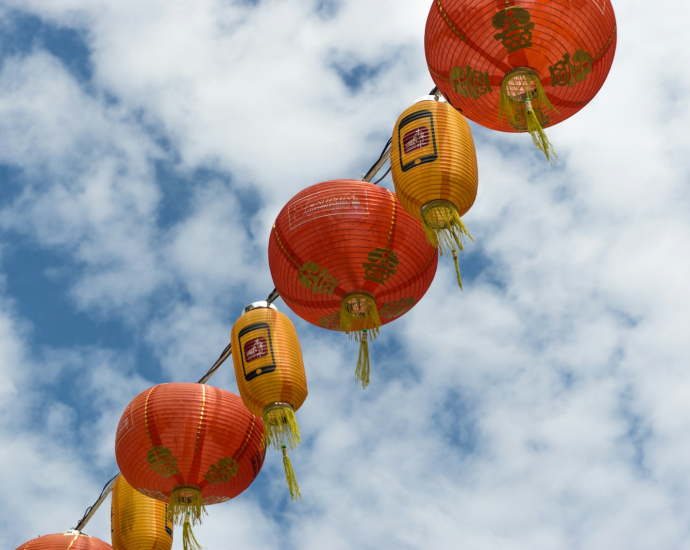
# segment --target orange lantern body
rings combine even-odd
[[[110,545],[97,538],[86,535],[77,531],[67,531],[69,532],[41,536],[19,546],[16,550],[113,550]]]
[[[489,128],[510,132],[530,131],[537,145],[549,156],[552,150],[541,129],[567,119],[591,101],[603,84],[612,65],[616,44],[616,20],[610,0],[433,0],[426,27],[425,44],[427,63],[434,82],[449,102],[471,120]]]
[[[391,154],[391,168],[397,196],[407,212],[421,222],[429,242],[438,247],[440,254],[453,253],[457,268],[457,249],[464,249],[463,235],[470,236],[461,219],[474,203],[477,194],[478,180],[476,153],[469,125],[463,116],[445,101],[437,101],[431,96],[417,102],[403,112],[396,123],[392,137]],[[461,284],[458,267],[458,282]]]
[[[307,396],[307,384],[301,349],[295,328],[290,319],[266,302],[258,302],[246,307],[243,314],[234,325],[231,334],[232,355],[239,391],[244,403],[253,414],[262,416],[266,433],[267,444],[282,451],[287,480],[293,500],[301,497],[287,453],[288,448],[293,449],[300,443],[300,435],[294,412],[300,408]]]
[[[193,523],[199,523],[206,505],[224,502],[242,493],[253,482],[262,467],[265,453],[263,420],[249,412],[238,396],[219,388],[191,383],[170,383],[156,386],[141,393],[127,406],[120,420],[116,434],[115,453],[120,471],[130,485],[142,494],[169,503],[169,517],[177,524],[184,524],[183,541],[186,549],[193,540],[189,528],[189,511]]]
[[[114,484],[111,505],[111,529],[113,550],[170,550],[173,542],[173,524],[168,519],[167,505],[163,502],[143,495],[130,486],[124,477],[120,474]]]
[[[277,217],[269,242],[269,265],[276,288],[287,305],[299,316],[317,326],[347,332],[362,341],[356,377],[366,388],[369,376],[367,338],[376,337],[379,327],[396,319],[411,309],[422,297],[430,286],[436,270],[438,258],[436,249],[429,244],[419,223],[403,209],[392,192],[366,182],[350,180],[335,180],[314,185],[302,191],[290,200]]]

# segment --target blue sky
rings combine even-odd
[[[357,347],[344,336],[312,327],[276,303],[295,323],[304,351],[310,394],[298,417],[304,442],[292,455],[304,502],[290,504],[278,453],[271,453],[257,481],[235,501],[212,507],[196,538],[206,547],[331,549],[369,548],[531,550],[686,548],[690,543],[689,529],[690,329],[690,205],[687,125],[690,82],[681,69],[686,6],[652,14],[641,0],[614,3],[620,33],[615,63],[606,84],[587,108],[548,132],[560,157],[557,167],[547,165],[526,136],[495,133],[471,123],[480,169],[479,198],[464,220],[476,240],[460,255],[465,292],[458,292],[452,262],[443,257],[430,292],[407,316],[385,327],[372,347],[372,385],[363,393],[352,380]],[[179,0],[3,0],[0,9],[0,481],[13,498],[0,506],[0,544],[12,549],[35,536],[71,529],[117,469],[113,452],[116,423],[129,400],[156,382],[198,380],[224,348],[243,305],[266,297],[273,288],[266,253],[269,230],[279,210],[297,191],[325,179],[359,178],[376,159],[401,111],[433,87],[425,62],[422,37],[430,2],[406,0],[372,2]],[[90,522],[87,532],[110,542],[109,501]],[[236,393],[232,366],[226,363],[212,383]]]

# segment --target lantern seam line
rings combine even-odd
[[[593,62],[598,60],[610,46],[617,32],[617,25],[614,25],[612,34],[605,46],[602,49],[593,59]]]
[[[75,541],[79,538],[80,534],[78,534],[80,533],[76,534],[74,538],[71,542],[67,549],[68,550],[70,550],[74,544]]]
[[[456,34],[462,41],[467,41],[467,38],[459,32],[448,16],[443,7],[441,3],[441,0],[437,0],[437,6],[441,15],[448,25]]]
[[[204,412],[205,404],[205,385],[202,385],[202,401],[201,410],[197,435],[194,453],[196,454],[198,449],[199,442],[202,424]]]
[[[392,203],[391,226],[390,226],[388,238],[386,248],[389,249],[392,236],[395,219],[396,209],[395,199],[393,193],[389,190],[387,190],[391,199]]]
[[[274,223],[273,227],[277,242],[285,254],[298,268],[299,269],[301,269],[301,265],[291,257],[291,256],[287,251],[283,245],[278,234],[276,227]]]
[[[155,447],[149,428],[147,414],[148,402],[150,395],[155,388],[157,386],[153,386],[149,391],[149,392],[146,397],[144,414],[145,418],[145,424],[146,428],[152,447]]]
[[[251,428],[243,446],[240,450],[235,456],[235,460],[238,460],[240,456],[246,447],[253,432],[254,426],[256,422],[256,416],[252,415],[253,419]]]

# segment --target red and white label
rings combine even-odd
[[[430,142],[429,133],[429,129],[426,127],[420,127],[406,133],[403,138],[403,145],[404,153],[408,154],[418,149],[428,146]]]
[[[244,353],[246,362],[249,363],[253,361],[267,356],[269,354],[267,340],[263,337],[258,337],[247,341],[244,345]]]

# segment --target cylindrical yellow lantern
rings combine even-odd
[[[429,96],[422,98],[402,113],[397,122],[392,136],[391,157],[392,176],[397,196],[404,209],[411,215],[421,221],[428,240],[442,254],[453,253],[459,284],[461,285],[456,249],[463,250],[465,234],[472,239],[461,219],[474,203],[477,194],[478,180],[476,153],[470,127],[464,116],[446,102]]]
[[[113,550],[171,550],[173,537],[173,524],[168,519],[167,507],[166,503],[141,494],[129,485],[121,474],[114,483],[111,506],[111,526]]]
[[[245,405],[253,414],[262,416],[265,428],[266,444],[282,451],[287,480],[293,499],[301,497],[287,453],[287,449],[295,449],[300,442],[299,430],[294,413],[301,407],[307,396],[307,384],[301,350],[296,331],[292,322],[273,305],[266,302],[256,302],[246,307],[242,315],[233,326],[231,337],[232,355],[240,395]]]

